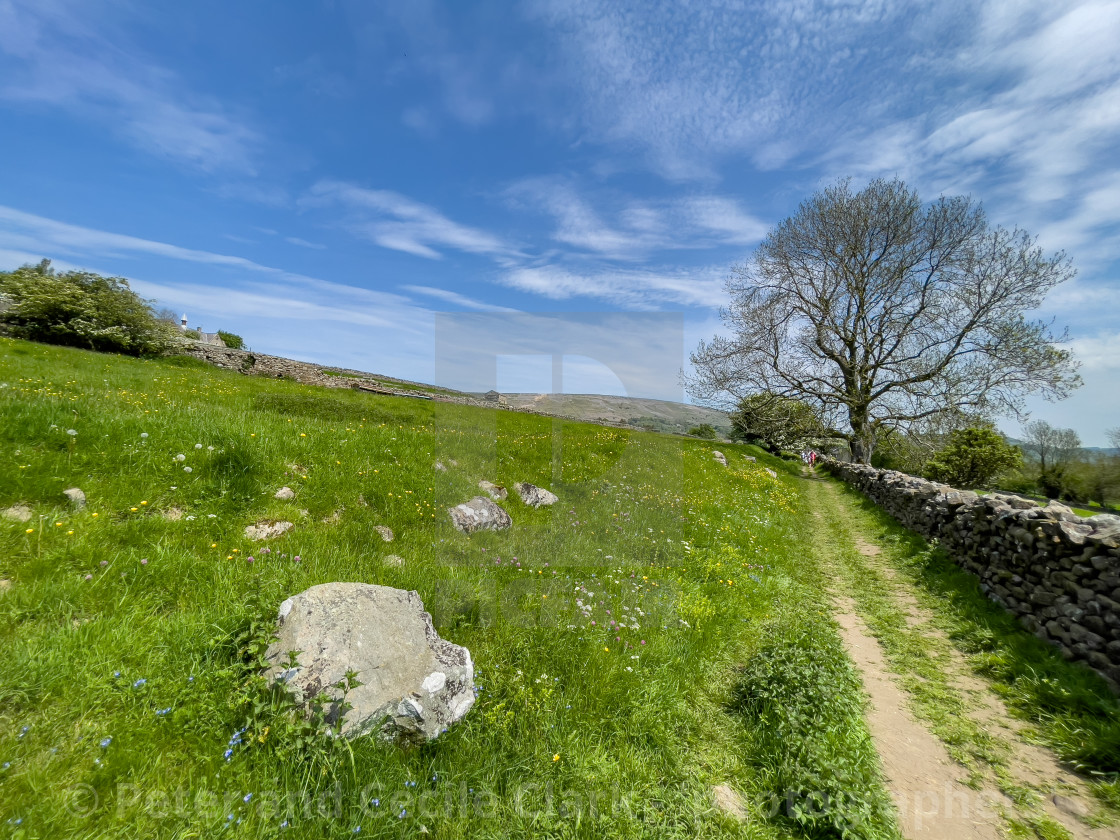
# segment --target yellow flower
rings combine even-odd
[[[69,535],[73,535],[74,533],[74,531],[72,530],[70,530],[66,533]]]
[[[138,510],[138,508],[136,507],[132,507],[129,509],[133,512],[139,511]]]
[[[555,762],[559,761],[560,757],[560,755],[558,754],[554,754],[553,758],[553,762]]]
[[[300,436],[302,437],[306,437],[306,433],[301,433]]]
[[[141,501],[139,505],[144,506],[148,504],[148,502],[146,501]]]
[[[26,533],[28,533],[29,534],[34,532],[34,529],[32,528],[28,528],[30,529],[26,529]]]
[[[92,514],[92,517],[97,518],[99,514],[95,512],[95,513]]]
[[[609,652],[609,647],[604,646],[606,647],[603,648],[604,652]]]
[[[215,548],[217,547],[217,543],[212,543],[211,546],[211,548]]]

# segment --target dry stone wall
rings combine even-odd
[[[1120,516],[1104,515],[1082,518],[1065,505],[1052,501],[1045,506],[1017,496],[998,494],[983,496],[894,471],[828,459],[826,468],[871,498],[905,526],[929,538],[937,539],[957,563],[980,578],[983,591],[993,600],[1018,616],[1020,623],[1036,635],[1058,646],[1065,657],[1086,663],[1111,682],[1114,689],[1120,686]]]

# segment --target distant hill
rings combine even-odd
[[[584,394],[502,394],[511,409],[532,411],[584,421],[619,424],[665,432],[685,433],[691,428],[706,423],[712,425],[720,435],[727,436],[731,430],[731,420],[725,412],[705,407],[645,398]]]

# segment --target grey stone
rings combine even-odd
[[[714,460],[724,466],[728,466],[727,460],[725,456],[722,452],[718,451],[713,451],[712,454]]]
[[[259,541],[279,536],[285,533],[295,526],[293,523],[286,521],[275,521],[263,520],[245,528],[245,534],[246,538]]]
[[[387,526],[379,525],[374,527],[374,529],[380,536],[384,542],[392,542],[394,539],[394,532]]]
[[[544,506],[549,506],[559,501],[558,497],[554,494],[547,490],[526,482],[522,482],[515,485],[518,494],[523,502],[528,505],[537,508]]]
[[[508,498],[508,492],[504,486],[498,485],[486,480],[480,480],[477,486],[492,499],[496,500],[504,500]]]
[[[82,490],[76,487],[63,490],[63,493],[67,498],[74,509],[81,509],[85,507],[87,502],[86,496]]]
[[[285,486],[281,488],[274,494],[274,498],[280,500],[289,500],[294,499],[296,494],[290,487]]]
[[[27,522],[31,519],[32,513],[31,508],[27,505],[22,503],[11,506],[0,513],[6,519],[17,522]]]
[[[1089,816],[1090,812],[1089,808],[1080,800],[1065,796],[1061,794],[1055,794],[1050,798],[1057,809],[1068,815],[1072,816],[1079,819],[1083,819]]]
[[[736,791],[727,785],[717,785],[712,788],[712,798],[713,804],[718,811],[738,822],[746,822],[748,818],[748,813],[741,797]]]
[[[505,530],[512,526],[512,520],[508,513],[488,498],[479,496],[448,510],[455,528],[465,533],[470,533],[480,530]]]
[[[340,726],[341,733],[352,738],[375,732],[383,739],[411,745],[431,741],[466,715],[474,703],[473,666],[469,650],[439,638],[417,592],[367,584],[338,582],[317,585],[282,602],[278,614],[278,636],[265,653],[270,680],[283,682],[299,702],[307,703],[325,693],[330,702],[328,719]],[[334,686],[352,669],[361,683],[344,697],[351,707],[338,722],[342,692]],[[296,668],[287,669],[288,651],[299,651]]]

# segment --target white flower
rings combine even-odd
[[[191,473],[193,469],[189,466],[187,466],[183,468],[185,473]]]
[[[194,448],[197,450],[202,449],[202,444],[200,443],[196,443]]]
[[[212,445],[207,447],[208,451],[213,451],[214,449],[214,447]]]
[[[68,429],[66,433],[71,436],[76,436],[78,432],[74,429]]]
[[[149,438],[149,434],[147,432],[142,432],[139,436],[143,439]]]
[[[174,460],[178,462],[182,462],[185,461],[185,457],[187,457],[183,454],[177,454],[174,459]]]

